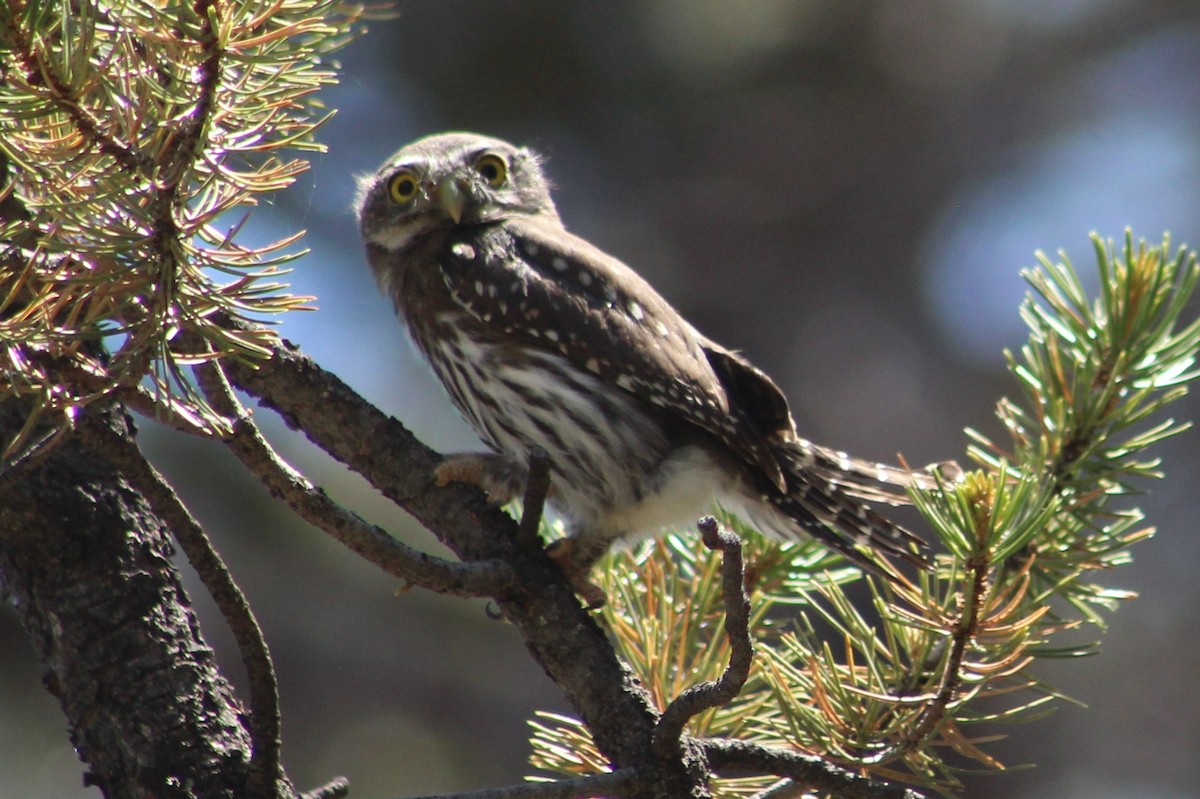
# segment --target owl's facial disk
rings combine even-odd
[[[363,235],[371,242],[393,252],[402,251],[416,239],[440,229],[497,222],[514,216],[556,215],[536,154],[501,141],[471,134],[443,134],[422,139],[400,150],[374,175],[363,183],[357,208]]]

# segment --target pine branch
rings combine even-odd
[[[510,566],[497,560],[458,563],[435,557],[412,548],[338,504],[280,457],[262,435],[232,391],[219,364],[211,361],[197,368],[198,381],[212,407],[232,420],[230,433],[223,439],[238,458],[274,495],[283,499],[303,518],[385,571],[413,586],[418,586],[440,593],[469,597],[503,597],[513,588],[515,578]]]
[[[711,765],[718,773],[763,773],[775,776],[783,776],[802,786],[806,792],[819,792],[845,799],[921,799],[920,794],[903,786],[876,781],[845,771],[820,758],[785,749],[768,747],[748,742],[713,739],[704,739],[702,744]]]
[[[18,0],[0,5],[0,143],[5,175],[0,240],[6,244],[0,269],[0,394],[31,399],[31,418],[14,441],[0,443],[7,459],[21,447],[41,420],[66,429],[80,408],[152,380],[156,404],[187,408],[190,422],[209,432],[221,431],[222,418],[210,412],[181,369],[196,357],[263,358],[274,335],[262,328],[235,331],[212,323],[214,310],[247,319],[302,307],[306,299],[288,296],[279,280],[299,234],[265,246],[248,248],[234,241],[241,223],[226,231],[216,228],[217,219],[291,183],[308,165],[300,159],[283,160],[284,151],[320,149],[312,137],[326,115],[312,95],[334,77],[319,67],[320,58],[346,43],[364,6],[332,0],[281,0],[268,6],[199,0],[144,15],[136,5],[105,5],[89,0],[68,7]],[[204,350],[181,349],[177,332],[191,332],[208,345]],[[120,342],[114,352],[101,357],[94,344],[104,339]],[[93,374],[91,381],[73,380],[81,370]]]

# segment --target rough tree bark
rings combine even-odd
[[[75,437],[0,492],[0,581],[41,659],[46,689],[58,698],[68,722],[73,744],[88,767],[85,779],[112,799],[168,799],[198,796],[219,798],[241,796],[250,757],[250,739],[242,711],[203,637],[173,563],[169,534],[138,492],[98,453]],[[122,412],[92,413],[84,424],[103,425],[119,436],[133,436],[132,423]],[[0,437],[8,440],[23,420],[23,407],[11,399],[0,406]]]

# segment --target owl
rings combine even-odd
[[[919,564],[922,541],[865,503],[905,501],[904,494],[881,487],[933,483],[929,475],[867,462],[813,444],[798,436],[787,399],[773,380],[741,355],[705,337],[629,266],[565,229],[557,211],[537,152],[471,132],[425,137],[399,150],[377,172],[361,179],[355,207],[367,259],[380,285],[460,412],[491,451],[448,456],[434,474],[440,485],[457,480],[479,485],[500,504],[522,492],[534,448],[547,453],[551,479],[547,500],[565,521],[569,534],[549,550],[586,605],[601,605],[606,597],[587,577],[591,566],[615,541],[687,524],[718,503],[767,534],[788,540],[812,535],[863,568],[895,577],[889,557]]]

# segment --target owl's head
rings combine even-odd
[[[435,231],[459,225],[487,224],[515,217],[536,216],[558,218],[537,154],[504,141],[472,133],[443,133],[420,139],[396,152],[376,173],[360,178],[355,207],[364,241],[394,253],[404,251],[412,241]]]

